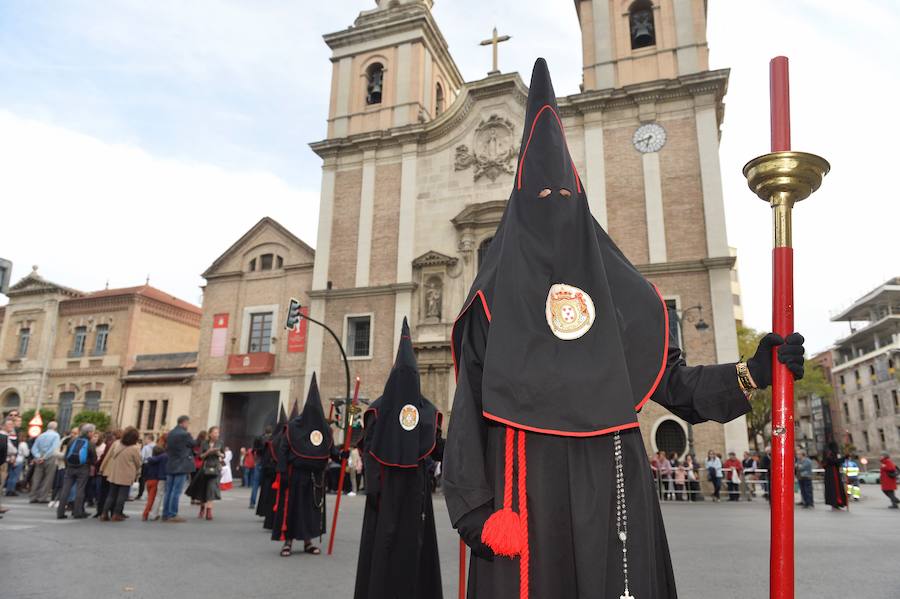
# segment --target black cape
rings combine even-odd
[[[642,437],[636,426],[636,411],[650,398],[690,422],[727,421],[749,411],[749,403],[738,385],[734,365],[686,367],[676,344],[656,331],[666,320],[657,291],[641,278],[586,210],[586,201],[568,155],[545,62],[538,59],[532,81],[518,180],[535,198],[512,195],[500,228],[522,256],[539,256],[525,264],[506,263],[506,244],[492,245],[484,264],[494,273],[480,273],[454,329],[452,350],[458,372],[452,421],[445,450],[442,482],[452,524],[480,555],[471,555],[468,599],[580,599],[621,596],[624,589],[621,544],[617,536],[614,435],[603,433],[615,430],[621,437],[628,526],[629,591],[639,599],[673,599],[676,593],[664,528]],[[480,542],[484,521],[507,505],[516,513],[526,512],[525,558],[496,556]],[[566,323],[551,323],[553,317],[569,317],[578,326],[579,298],[573,295],[569,313],[543,314],[550,285],[565,282],[590,294],[594,305],[593,323],[580,337],[565,339]],[[579,269],[569,270],[554,255],[567,246],[585,254],[572,261]],[[516,489],[508,494],[506,481],[524,481],[526,504]],[[519,323],[509,322],[495,335],[501,312],[512,313]],[[532,200],[565,212],[561,218],[537,208]],[[552,189],[549,196],[538,198],[540,187]],[[550,249],[532,250],[530,244],[548,244]],[[519,202],[533,204],[513,215]],[[617,376],[607,365],[615,364],[623,376]],[[506,455],[516,455],[507,472]],[[507,267],[515,271],[512,278],[502,276]],[[543,284],[543,298],[538,294],[537,282]],[[495,281],[492,293],[484,281]]]
[[[277,455],[276,451],[287,420],[283,406],[281,406],[278,419],[273,433],[262,437],[262,450],[257,457],[260,467],[260,484],[256,514],[264,518],[263,528],[270,531],[273,527],[274,515],[274,507],[277,496],[277,490],[273,488],[277,473]]]
[[[432,403],[421,395],[418,372],[407,323],[404,319],[397,357],[381,397],[374,401],[364,415],[364,436],[359,449],[365,457],[366,497],[354,599],[442,599],[442,590],[433,507],[428,476],[428,459],[440,460],[443,447],[440,431],[441,416]]]
[[[326,516],[324,473],[329,460],[336,456],[330,425],[325,417],[320,398],[315,374],[313,374],[307,398],[302,412],[287,423],[277,449],[277,494],[271,540],[288,541],[295,539],[307,541],[324,533]]]

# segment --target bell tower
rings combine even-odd
[[[706,0],[574,0],[583,38],[583,91],[560,102],[576,158],[594,215],[632,262],[662,291],[668,308],[672,336],[678,340],[689,364],[727,363],[738,361],[734,298],[730,288],[735,259],[728,246],[719,159],[719,142],[729,70],[709,70],[706,34]],[[739,453],[748,447],[745,419],[741,417],[723,426],[707,424],[691,426],[651,403],[642,409],[641,424],[647,447],[676,453],[716,446]]]
[[[671,79],[708,69],[708,50],[706,38],[706,0],[575,0],[583,41],[583,91],[615,88],[662,79]]]
[[[361,12],[350,28],[323,36],[332,51],[332,78],[328,125],[328,138],[340,138],[367,132],[379,131],[434,119],[453,101],[463,84],[462,78],[448,51],[448,47],[431,14],[432,0],[376,0],[376,8]]]

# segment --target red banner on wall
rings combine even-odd
[[[301,318],[298,323],[298,327],[294,329],[290,329],[288,332],[287,351],[290,353],[300,353],[305,351],[306,347],[307,329],[308,323],[305,318]],[[301,307],[301,313],[305,315],[308,314],[308,307]]]
[[[224,357],[227,340],[229,313],[214,314],[213,321],[213,328],[211,340],[210,353],[210,357]]]

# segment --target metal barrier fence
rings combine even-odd
[[[696,467],[692,470],[675,467],[664,475],[660,475],[659,469],[651,465],[652,478],[660,501],[678,501],[691,502],[702,501],[715,497],[715,483],[709,479],[707,468]],[[719,479],[720,487],[718,495],[721,500],[744,501],[757,498],[765,499],[768,493],[768,470],[763,469],[745,470],[741,472],[723,468],[723,478]],[[813,497],[824,497],[824,469],[813,469]],[[799,491],[795,482],[795,492]]]

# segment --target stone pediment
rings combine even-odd
[[[495,200],[467,205],[456,217],[450,220],[457,229],[484,226],[498,226],[506,207],[507,200]]]
[[[7,296],[12,297],[26,295],[53,294],[61,294],[66,296],[75,298],[84,296],[83,292],[57,284],[45,279],[39,275],[35,265],[31,273],[10,287]]]
[[[211,264],[202,275],[205,279],[223,272],[227,274],[236,269],[232,263],[238,259],[241,254],[262,242],[271,245],[277,245],[297,250],[298,254],[304,257],[303,262],[313,262],[315,250],[275,220],[269,217],[264,217],[250,229]],[[240,266],[236,270],[240,272]]]
[[[412,261],[412,266],[415,268],[420,268],[426,266],[453,266],[458,262],[458,258],[448,256],[435,251],[429,251]]]

